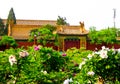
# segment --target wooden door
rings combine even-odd
[[[65,39],[64,42],[64,47],[65,51],[68,49],[75,47],[79,49],[80,47],[80,40],[78,39]]]

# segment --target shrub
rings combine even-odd
[[[69,60],[68,56],[64,56],[64,57],[57,51],[56,51],[51,48],[44,47],[40,46],[33,46],[35,47],[30,47],[26,50],[21,48],[14,49],[12,48],[8,49],[3,52],[0,52],[0,83],[4,83],[4,84],[12,82],[13,83],[22,84],[26,83],[35,84],[60,84],[65,79],[68,74],[69,76],[69,74],[62,71],[63,67],[66,67]]]
[[[102,46],[102,50],[94,52],[91,54],[89,54],[87,60],[85,60],[83,64],[83,62],[78,66],[81,66],[81,70],[79,74],[77,74],[76,79],[78,81],[80,82],[78,83],[86,83],[84,84],[88,83],[93,84],[99,80],[101,80],[105,83],[112,84],[118,84],[118,83],[120,80],[120,71],[119,73],[120,67],[120,50],[118,49],[111,49],[103,47]]]

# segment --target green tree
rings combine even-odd
[[[66,18],[64,17],[62,17],[58,16],[57,21],[57,25],[68,25],[70,24],[66,22]]]
[[[103,43],[110,44],[108,43],[112,44],[116,42],[116,33],[117,29],[113,28],[102,29],[102,30],[97,31],[93,28],[92,30],[91,28],[89,35],[88,35],[92,43],[101,44]]]
[[[14,38],[10,36],[2,36],[2,38],[0,42],[0,45],[4,45],[9,46],[7,45],[11,46],[15,46],[13,47],[17,46],[17,44]]]
[[[51,25],[45,25],[43,26],[42,27],[38,29],[34,29],[30,31],[30,37],[29,41],[33,41],[34,39],[34,42],[36,38],[37,40],[37,42],[40,43],[45,46],[47,43],[51,42],[51,40],[55,39],[56,35],[57,34],[53,34],[53,31],[57,30],[55,29],[57,28]]]
[[[16,24],[16,19],[15,14],[13,8],[11,8],[9,12],[6,25],[5,30],[6,35],[8,32],[8,25],[10,24],[14,25],[12,24]]]
[[[91,43],[95,43],[97,39],[96,35],[97,31],[96,32],[96,27],[93,26],[89,28],[89,32],[88,37],[90,38],[91,42]]]
[[[0,36],[3,35],[4,35],[4,24],[1,18],[0,19]]]
[[[49,24],[45,25],[41,28],[45,28],[51,31],[52,32],[56,30],[57,28],[56,27]]]
[[[11,8],[9,12],[9,14],[7,19],[7,23],[8,25],[10,21],[13,21],[13,24],[16,24],[16,19],[15,14],[13,8]]]

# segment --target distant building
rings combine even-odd
[[[76,26],[64,25],[66,26],[60,25],[59,27],[56,23],[58,22],[54,20],[23,20],[17,19],[16,22],[16,24],[12,25],[14,24],[9,24],[8,33],[9,33],[8,35],[13,37],[13,38],[17,40],[17,42],[21,45],[19,46],[26,46],[28,45],[27,41],[29,37],[30,33],[31,30],[34,29],[40,28],[41,26],[49,24],[57,27],[56,33],[59,35],[59,39],[58,37],[59,43],[58,50],[62,50],[63,51],[73,47],[79,48],[83,47],[86,48],[86,44],[87,36],[89,32],[85,29],[84,24],[84,22],[80,22],[80,25]],[[22,45],[21,41],[22,42],[27,42],[23,44],[25,45]],[[5,24],[6,22],[5,18],[4,20],[3,20]]]
[[[13,39],[20,40],[27,40],[29,37],[30,32],[32,29],[36,29],[41,27],[42,26],[48,24],[56,26],[54,25],[56,25],[56,21],[48,20],[23,20],[17,19],[16,24],[12,25],[14,24],[9,24],[9,27],[11,28],[7,28],[10,30],[7,31],[11,34],[9,35],[15,38]],[[6,22],[6,20],[2,20],[4,21],[5,24]]]
[[[63,50],[63,51],[73,47],[79,48],[83,47],[86,48],[87,38],[87,36],[89,32],[85,29],[84,25],[85,24],[80,22],[80,25],[76,26],[58,26],[59,31],[58,29],[57,32],[59,36],[59,38],[58,38],[60,43],[59,48],[59,50]]]

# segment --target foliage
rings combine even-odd
[[[31,30],[30,34],[30,38],[29,41],[33,41],[36,37],[38,43],[42,43],[40,44],[45,45],[50,42],[52,42],[50,41],[55,39],[56,35],[57,34],[53,34],[53,31],[57,30],[55,29],[57,28],[51,25],[46,25],[38,29],[35,29]],[[57,40],[58,39],[55,40],[56,42]]]
[[[4,24],[1,18],[0,19],[0,36],[3,35],[4,35]]]
[[[57,25],[68,25],[67,21],[66,23],[66,18],[64,17],[65,18],[58,16],[57,21]]]
[[[69,49],[68,48],[67,52],[61,52],[63,53],[60,52],[64,57],[67,56],[69,57],[69,61],[65,63],[68,65],[64,67],[63,66],[62,71],[63,71],[67,74],[70,74],[65,77],[66,79],[66,81],[65,79],[63,84],[79,84],[79,82],[75,81],[77,80],[73,78],[77,76],[77,74],[79,74],[80,73],[79,64],[81,62],[87,57],[89,53],[92,53],[92,51],[86,50],[83,48],[79,49],[73,48]],[[60,84],[62,84],[61,82]],[[75,80],[72,80],[73,79]]]
[[[11,8],[8,15],[7,22],[5,28],[5,33],[7,36],[8,30],[8,25],[11,24],[11,25],[16,24],[16,19],[15,14],[13,8]]]
[[[120,79],[120,71],[119,73],[120,65],[120,50],[118,49],[113,49],[105,48],[103,45],[102,50],[93,52],[93,53],[88,55],[88,58],[82,62],[81,62],[79,66],[81,66],[81,70],[79,74],[77,74],[76,78],[75,76],[76,80],[80,83],[84,83],[83,82],[86,84],[88,83],[90,84],[94,84],[99,80],[103,81],[106,84],[106,83],[111,84],[119,84],[120,82],[119,83]]]
[[[14,49],[12,48],[8,49],[3,52],[0,52],[0,83],[3,84],[9,83],[16,84],[95,84],[99,79],[103,81],[104,83],[109,84],[119,84],[120,78],[120,71],[119,73],[120,65],[120,49],[110,49],[103,47],[102,46],[102,50],[96,51],[92,51],[86,50],[83,48],[80,49],[72,48],[68,50],[66,51],[68,52],[60,52],[56,51],[51,48],[44,47],[40,45],[36,46],[30,47],[27,48],[29,49],[18,48]]]
[[[68,49],[66,53],[67,53],[67,54],[72,60],[73,61],[77,64],[80,64],[78,63],[82,62],[83,58],[86,58],[90,52],[91,54],[92,52],[92,51],[84,49],[84,48],[77,49],[75,48],[70,48],[72,49]],[[79,59],[78,60],[78,58],[79,58]]]
[[[84,48],[77,49],[75,48],[70,48],[72,49],[68,49],[66,53],[67,55],[68,56],[69,56],[70,61],[67,67],[69,68],[67,69],[71,71],[70,72],[72,75],[73,76],[68,78],[73,78],[74,79],[74,77],[78,76],[76,75],[80,73],[80,69],[79,65],[86,57],[87,59],[88,54],[92,52],[92,51],[84,49]],[[75,82],[73,83],[77,84],[78,83],[74,83],[76,82],[76,80],[72,80]],[[66,71],[66,73],[67,73],[67,72]]]
[[[8,25],[10,21],[13,21],[13,24],[16,24],[16,19],[15,14],[13,8],[11,8],[9,12],[7,20],[7,23]]]
[[[60,53],[56,51],[51,48],[44,47],[40,46],[33,46],[35,47],[30,47],[26,50],[21,48],[15,49],[12,48],[7,50],[3,52],[0,52],[0,83],[4,83],[4,84],[12,82],[12,84],[14,83],[19,84],[52,84],[61,84],[64,80],[69,74],[62,71],[62,68],[67,66],[67,64],[65,63],[69,62],[69,60],[68,56],[63,57]]]
[[[117,37],[120,37],[120,29],[117,29]]]
[[[49,24],[43,26],[40,28],[45,28],[51,31],[52,32],[56,30],[57,28],[56,27]]]
[[[0,45],[8,45],[13,46],[17,46],[17,44],[14,38],[10,36],[2,36],[2,38],[0,42]]]
[[[104,29],[97,31],[96,30],[94,27],[92,28],[91,28],[88,36],[90,39],[92,44],[93,43],[100,44],[104,43],[109,44],[109,43],[112,44],[116,42],[116,33],[117,29],[113,28]]]

